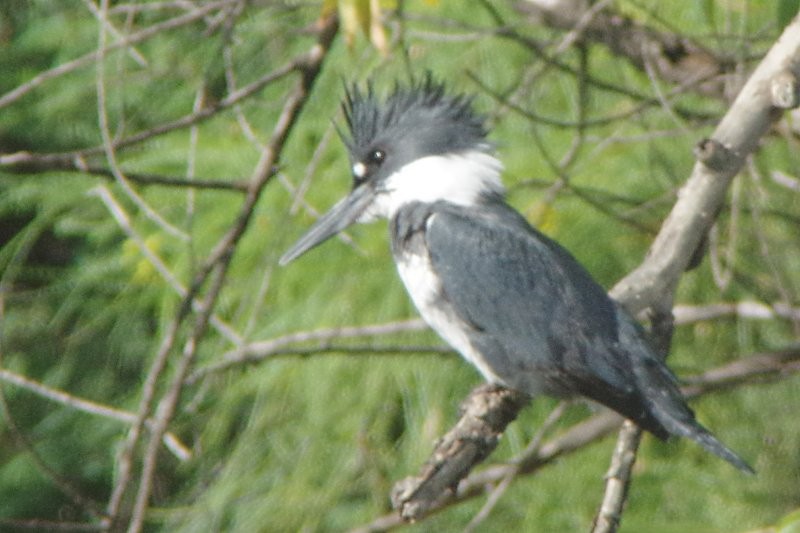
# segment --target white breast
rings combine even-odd
[[[479,370],[486,380],[492,383],[505,384],[489,367],[483,357],[472,345],[467,334],[469,326],[457,315],[450,304],[443,298],[442,287],[437,275],[433,269],[427,254],[422,255],[406,253],[397,259],[397,265],[400,276],[411,298],[424,320],[451,346]]]

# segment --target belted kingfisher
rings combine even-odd
[[[349,195],[336,204],[279,260],[283,266],[356,222],[369,222],[382,217],[390,221],[391,249],[401,278],[414,304],[427,323],[490,382],[529,394],[589,398],[614,410],[663,440],[672,435],[688,437],[742,471],[754,472],[748,464],[699,424],[682,396],[674,375],[655,354],[642,329],[564,248],[534,228],[504,201],[504,189],[500,177],[503,168],[488,140],[484,117],[473,111],[471,99],[461,95],[448,95],[443,85],[428,77],[407,87],[398,84],[386,100],[377,97],[371,85],[365,92],[354,86],[347,91],[342,105],[350,135],[342,134],[352,162],[353,187]]]

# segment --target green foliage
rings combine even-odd
[[[373,78],[379,91],[428,69],[457,90],[476,93],[475,106],[489,116],[513,205],[571,250],[607,288],[639,264],[693,164],[691,149],[725,111],[724,100],[688,91],[670,97],[667,109],[657,98],[673,88],[597,43],[550,57],[564,33],[529,22],[510,5],[403,2],[403,20],[387,11],[388,56],[358,40],[350,48],[337,39],[242,239],[237,243],[211,326],[201,340],[193,370],[210,368],[236,350],[227,326],[246,344],[301,331],[393,322],[417,316],[391,266],[384,223],[352,229],[350,241],[333,240],[285,269],[276,260],[319,212],[347,192],[349,163],[330,119],[340,124],[341,83]],[[457,418],[458,403],[481,378],[452,354],[404,353],[402,346],[440,346],[428,330],[298,343],[261,361],[209,374],[185,387],[170,431],[193,452],[184,463],[163,452],[147,527],[165,531],[341,531],[390,512],[388,495],[394,482],[418,471],[432,444]],[[143,211],[117,180],[56,167],[41,171],[1,163],[0,174],[0,368],[55,390],[134,413],[141,400],[145,377],[177,314],[182,297],[151,259],[155,254],[184,289],[240,213],[242,191],[131,184],[168,226]],[[621,531],[734,531],[778,523],[777,531],[795,531],[800,469],[797,377],[773,383],[722,391],[693,402],[700,419],[755,465],[760,475],[748,479],[687,441],[662,443],[645,436]],[[269,1],[248,3],[239,14],[217,12],[108,55],[103,66],[111,137],[121,140],[193,113],[200,93],[210,110],[230,95],[231,74],[240,89],[310,49],[320,6]],[[76,410],[6,382],[0,440],[0,519],[97,520],[59,483],[60,478],[103,510],[119,474],[115,470],[129,424]],[[774,132],[735,185],[711,249],[729,279],[723,283],[708,259],[683,278],[676,303],[689,305],[749,301],[798,307],[798,196],[770,178],[772,171],[798,176],[794,141]],[[129,175],[187,176],[232,183],[249,180],[297,78],[293,73],[203,121],[117,149],[119,165]],[[45,83],[0,111],[0,156],[22,151],[49,155],[80,148],[85,163],[108,169],[98,124],[97,64],[88,65]],[[590,527],[613,442],[607,438],[512,484],[480,531],[576,531]],[[11,1],[0,6],[0,90],[4,95],[35,76],[96,49],[99,25],[82,1]],[[636,2],[617,2],[631,20],[696,40],[722,56],[741,60],[746,71],[767,48],[798,3]],[[677,327],[669,362],[681,377],[696,374],[755,352],[782,348],[797,339],[797,321],[729,316]],[[539,398],[509,429],[490,461],[505,462],[523,451],[556,402]],[[477,498],[408,528],[413,531],[458,531],[479,512],[486,498]],[[116,28],[130,34],[177,14],[145,9],[131,16],[113,15]],[[197,313],[182,325],[155,394],[166,392]],[[590,412],[577,404],[555,425],[556,436]],[[127,217],[129,229],[101,198],[104,190]],[[542,45],[541,51],[509,36],[513,31]],[[308,181],[311,189],[299,199],[294,190]],[[506,33],[496,31],[498,17],[507,22]],[[562,165],[575,142],[575,158]]]
[[[776,16],[778,27],[784,27],[796,16],[800,7],[800,1],[796,0],[779,0],[776,5]]]

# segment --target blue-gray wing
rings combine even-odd
[[[432,266],[440,280],[442,295],[467,328],[470,342],[493,372],[511,387],[533,394],[543,393],[586,396],[610,407],[661,438],[674,434],[694,439],[707,450],[721,457],[743,471],[752,472],[752,468],[699,424],[683,398],[672,373],[654,354],[638,324],[613,301],[568,252],[533,228],[506,204],[499,202],[488,207],[464,208],[446,204],[434,204],[424,216],[424,235]],[[412,224],[406,228],[418,236],[420,227]]]
[[[631,418],[644,422],[646,428],[660,432],[657,424],[651,424],[636,383],[625,351],[620,348],[618,334],[620,320],[630,320],[567,251],[534,229],[513,209],[499,202],[490,208],[467,208],[438,203],[426,223],[425,237],[432,265],[441,280],[443,293],[460,317],[473,328],[469,338],[496,374],[510,386],[534,394],[541,392],[559,395],[583,395],[607,405]]]

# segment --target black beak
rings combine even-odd
[[[357,221],[374,199],[375,194],[370,184],[362,184],[354,189],[348,196],[338,202],[309,229],[279,260],[279,264],[283,267],[300,256],[348,227]]]

